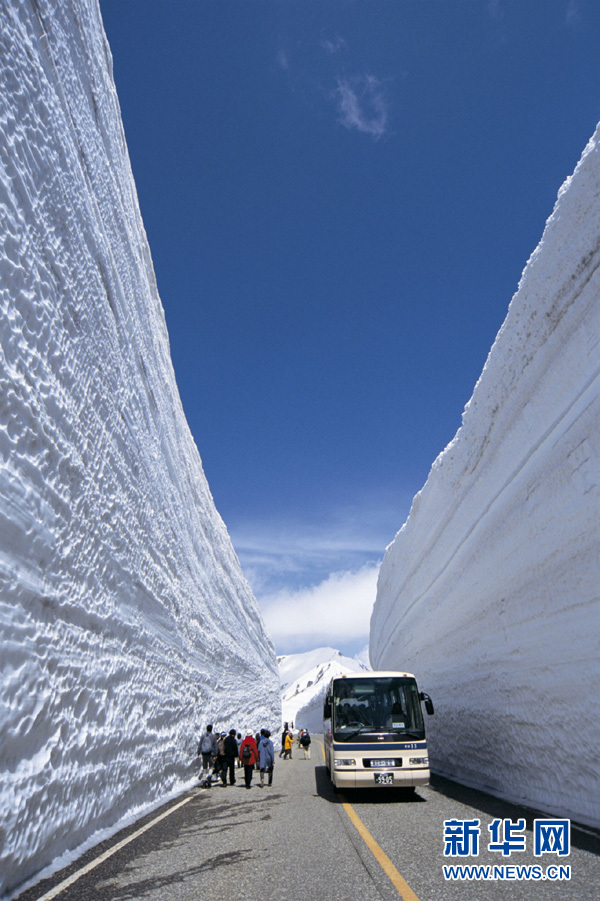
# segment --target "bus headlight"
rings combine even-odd
[[[338,758],[334,760],[334,767],[335,769],[343,767],[352,767],[356,765],[356,761],[353,759]]]
[[[410,765],[419,766],[428,766],[429,764],[428,757],[414,757],[409,759]]]

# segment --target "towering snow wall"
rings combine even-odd
[[[415,499],[408,520],[387,550],[380,572],[377,598],[371,622],[370,656],[374,668],[411,669],[434,698],[437,714],[427,721],[433,770],[497,795],[600,826],[600,694],[599,508],[600,438],[599,368],[600,363],[600,126],[571,178],[563,185],[539,246],[530,259],[454,440],[435,462],[425,485]]]
[[[190,783],[197,730],[209,720],[223,726],[279,726],[281,705],[275,654],[223,524],[216,511],[181,406],[170,359],[168,338],[130,168],[111,68],[111,60],[96,0],[0,0],[0,607],[2,676],[0,686],[0,894],[16,887],[66,851]]]

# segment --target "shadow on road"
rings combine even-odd
[[[259,859],[259,853],[252,849],[240,849],[235,851],[218,854],[196,865],[183,870],[169,873],[164,875],[156,874],[151,877],[130,882],[127,886],[119,886],[109,880],[102,883],[92,883],[95,898],[100,901],[104,898],[108,901],[136,901],[151,893],[155,893],[157,889],[166,889],[185,885],[188,881],[205,872],[213,872],[224,866],[234,866],[246,860]],[[130,868],[129,873],[134,873],[136,868]],[[83,888],[85,883],[79,884]]]
[[[344,800],[365,804],[381,805],[390,804],[416,804],[424,802],[426,799],[416,792],[405,788],[387,788],[381,789],[375,788],[371,789],[367,788],[352,789],[346,792],[347,797],[343,798],[334,787],[327,773],[326,766],[315,766],[315,774],[316,794],[331,803],[340,804]]]
[[[533,830],[533,821],[537,818],[542,819],[548,817],[547,813],[520,806],[495,797],[479,790],[467,787],[436,774],[432,774],[430,788],[433,791],[474,808],[489,816],[502,819],[509,817],[514,821],[520,818],[525,818],[528,829]],[[578,828],[576,824],[572,822],[571,835],[571,845],[594,854],[600,856],[600,832],[587,827]]]
[[[222,787],[210,789],[193,788],[187,794],[192,799],[166,820],[138,837],[134,843],[123,848],[61,892],[60,897],[68,901],[92,898],[96,901],[137,901],[161,888],[165,890],[164,898],[185,897],[180,887],[207,872],[216,872],[259,857],[259,852],[254,847],[214,854],[192,866],[179,868],[174,863],[172,872],[166,864],[161,872],[147,878],[141,877],[144,870],[137,865],[140,858],[172,854],[175,862],[180,848],[195,845],[205,848],[207,843],[227,841],[227,833],[233,829],[241,829],[251,836],[264,820],[270,820],[275,808],[286,801],[286,795],[279,791],[264,793],[256,792],[249,798],[242,792],[243,804],[224,803],[221,798]],[[42,880],[15,897],[13,901],[33,901],[99,857],[173,805],[171,800],[88,850],[65,868]],[[119,885],[118,880],[125,873],[128,885]],[[237,792],[235,787],[227,787],[228,794]]]

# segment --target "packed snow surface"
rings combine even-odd
[[[130,167],[106,41],[96,0],[0,2],[0,621],[2,633],[2,679],[0,687],[0,895],[14,889],[67,852],[180,790],[192,779],[197,732],[209,721],[224,727],[278,728],[281,710],[275,653],[205,481],[201,462],[184,417],[171,364],[168,338]]]
[[[312,651],[284,656],[277,658],[281,685],[282,709],[283,722],[293,723],[296,728],[306,728],[310,731],[322,732],[323,718],[323,702],[329,682],[333,677],[354,672],[368,671],[368,667],[357,657],[349,658],[332,648],[319,648]]]
[[[492,793],[589,824],[600,826],[600,609],[599,520],[600,216],[600,126],[571,178],[563,185],[539,246],[530,259],[454,440],[435,462],[425,486],[416,497],[407,521],[384,556],[371,624],[370,657],[374,668],[411,669],[435,703],[436,715],[427,721],[433,770]]]

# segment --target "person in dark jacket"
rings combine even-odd
[[[289,730],[288,723],[289,722],[285,722],[281,737],[281,748],[279,756],[280,758],[284,756],[285,747],[284,749],[286,736]]]
[[[299,741],[300,746],[304,749],[304,759],[310,759],[310,750],[311,738],[309,733],[307,729],[301,733]]]
[[[226,777],[224,768],[225,758],[224,744],[226,733],[224,732],[216,735],[218,751],[216,759],[214,763],[214,772],[218,779],[219,777],[224,784],[226,784]]]
[[[227,773],[229,773],[229,784],[233,786],[236,782],[235,775],[235,766],[238,755],[238,745],[236,739],[236,729],[231,729],[224,741],[224,762],[222,774],[223,785],[227,785]]]
[[[258,751],[256,742],[251,732],[247,732],[246,736],[242,742],[240,749],[240,757],[244,766],[244,772],[245,784],[247,789],[251,788],[252,776],[255,764],[258,760]]]

